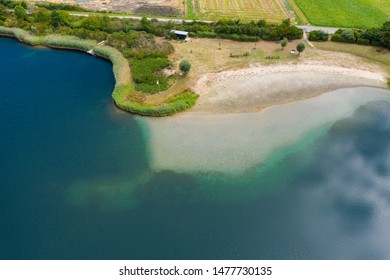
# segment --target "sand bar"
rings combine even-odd
[[[270,108],[258,112],[217,114],[211,113],[184,113],[168,118],[137,118],[143,130],[145,140],[149,154],[150,167],[155,171],[172,170],[179,172],[220,172],[234,174],[240,174],[250,168],[257,168],[262,164],[273,154],[283,148],[299,143],[314,132],[322,129],[326,131],[334,122],[352,115],[357,108],[372,101],[390,101],[390,91],[385,89],[361,87],[362,88],[341,89],[315,97]]]

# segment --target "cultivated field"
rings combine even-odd
[[[279,22],[282,20],[291,17],[284,4],[284,0],[187,0],[186,14],[189,18],[193,17],[193,18],[214,20],[226,18],[233,19],[237,19],[238,18],[245,21],[264,19],[270,21],[275,21]]]
[[[390,0],[346,0],[342,1],[338,0],[294,0],[304,14],[313,25],[335,27],[380,27],[386,20],[390,20]]]

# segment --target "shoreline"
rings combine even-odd
[[[188,112],[197,113],[210,113],[214,114],[231,113],[257,112],[272,107],[312,98],[334,90],[345,88],[368,87],[388,89],[387,82],[386,73],[382,71],[378,71],[374,72],[361,69],[341,67],[332,65],[325,65],[318,62],[309,61],[297,64],[253,65],[251,67],[234,70],[203,74],[195,86],[195,90],[200,96],[198,103]]]
[[[308,58],[298,62],[282,62],[269,65],[255,62],[243,68],[214,72],[204,72],[196,81],[192,89],[182,90],[167,99],[162,100],[155,104],[148,103],[142,93],[137,92],[131,77],[131,70],[128,62],[121,52],[110,46],[97,46],[94,40],[83,40],[73,36],[49,35],[42,37],[35,36],[24,30],[0,26],[0,36],[15,38],[21,43],[33,46],[43,46],[58,49],[64,49],[83,52],[93,49],[98,57],[111,61],[115,81],[115,86],[112,93],[115,105],[122,110],[143,116],[159,117],[168,116],[185,111],[189,113],[211,113],[215,114],[257,112],[268,108],[318,96],[324,93],[344,88],[365,87],[388,88],[387,72],[379,68],[373,63],[367,62],[362,65],[353,60],[355,56],[336,54],[336,60],[331,60],[329,54],[324,56],[321,61]],[[338,58],[342,58],[343,63],[339,63]]]
[[[43,46],[55,49],[63,49],[84,52],[93,49],[96,55],[111,62],[113,69],[113,73],[115,80],[115,86],[112,93],[113,102],[118,108],[127,112],[144,116],[158,117],[169,116],[188,109],[194,105],[197,99],[198,95],[188,90],[179,93],[162,103],[156,105],[152,105],[144,103],[139,96],[131,77],[131,70],[128,62],[121,52],[114,48],[109,46],[97,46],[97,42],[90,40],[83,40],[77,37],[53,34],[41,37],[33,35],[23,29],[0,26],[0,37],[4,37],[13,38],[24,44],[32,46]]]
[[[232,111],[234,110],[224,110],[226,111],[216,109],[210,110],[201,110],[198,108],[194,108],[196,105],[192,108],[186,111],[171,117],[188,116],[214,116],[223,115],[227,116],[232,115],[248,114],[252,114],[264,112],[270,109],[273,109],[282,106],[293,104],[299,102],[305,101],[325,95],[328,93],[339,90],[352,90],[356,89],[359,90],[364,88],[368,88],[380,90],[388,90],[390,96],[390,89],[385,87],[371,86],[358,85],[356,86],[346,87],[328,91],[317,93],[310,95],[297,99],[280,102],[262,107],[258,106],[249,110],[241,110],[243,111],[238,110]]]

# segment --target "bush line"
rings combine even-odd
[[[14,37],[21,42],[34,46],[41,45],[53,48],[62,48],[82,51],[86,51],[93,49],[98,56],[111,61],[113,68],[113,73],[116,81],[114,90],[112,96],[117,107],[128,112],[145,116],[159,117],[172,115],[185,110],[193,106],[196,102],[198,95],[188,90],[185,91],[173,97],[158,105],[154,105],[146,104],[142,98],[140,98],[131,79],[131,74],[129,65],[127,60],[119,51],[112,47],[106,46],[96,46],[96,42],[91,40],[82,40],[76,37],[71,36],[49,35],[41,37],[31,35],[29,32],[16,28],[9,28],[0,26],[0,36]]]

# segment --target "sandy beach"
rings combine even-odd
[[[213,73],[208,73],[201,76],[194,89],[200,96],[196,106],[191,110],[194,112],[210,112],[215,113],[238,112],[251,112],[258,111],[264,108],[287,103],[316,96],[320,94],[342,88],[347,88],[361,86],[369,86],[386,88],[386,73],[378,69],[360,69],[337,66],[331,64],[327,65],[322,61],[312,61],[308,60],[303,63],[295,64],[271,65],[263,65],[255,64],[248,68],[236,70]]]

